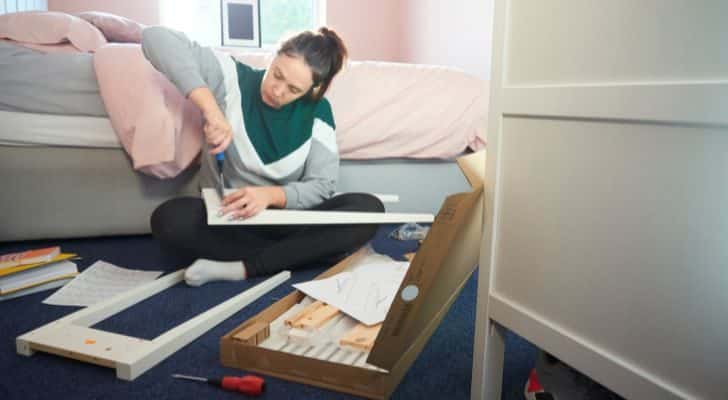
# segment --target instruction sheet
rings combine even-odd
[[[409,262],[389,261],[381,261],[356,266],[353,270],[341,272],[329,278],[310,281],[293,285],[297,289],[315,299],[326,303],[337,308],[342,312],[367,325],[374,325],[384,321],[385,317],[404,278],[409,267]]]
[[[90,306],[133,288],[154,280],[161,275],[163,271],[145,271],[122,268],[101,260],[96,262],[77,276],[70,282],[44,300],[43,304],[69,306]]]

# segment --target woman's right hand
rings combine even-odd
[[[232,131],[231,126],[218,105],[212,92],[206,87],[199,87],[190,91],[188,97],[201,111],[203,115],[205,123],[203,130],[205,139],[209,146],[211,154],[216,154],[225,150],[232,140]]]
[[[205,138],[210,148],[210,154],[216,154],[225,150],[232,140],[232,130],[231,126],[221,111],[217,111],[205,115],[205,124],[203,130],[204,130]]]

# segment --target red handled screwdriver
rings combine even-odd
[[[233,391],[237,391],[247,395],[256,396],[261,395],[264,389],[265,384],[263,379],[259,377],[251,375],[246,375],[241,377],[225,376],[220,380],[179,374],[172,374],[173,378],[193,380],[207,383],[221,387],[226,390]]]

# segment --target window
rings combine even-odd
[[[316,0],[260,0],[261,33],[262,47],[274,46],[282,39],[292,33],[308,29],[314,29],[318,24]]]
[[[325,23],[324,13],[326,0],[257,0],[260,14],[260,23],[255,32],[260,39],[261,47],[266,48],[275,47],[279,41],[294,32],[306,29],[313,29]],[[192,39],[205,46],[220,46],[223,42],[223,12],[221,0],[160,0],[160,24],[183,31]],[[232,32],[242,27],[231,26],[228,32]],[[240,44],[250,45],[250,42],[236,42]]]
[[[160,24],[167,27],[181,31],[186,33],[189,38],[196,41],[205,46],[219,46],[221,43],[221,20],[220,16],[221,10],[219,0],[160,0],[159,4],[160,20]]]

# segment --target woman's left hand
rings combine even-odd
[[[270,206],[284,206],[286,201],[281,205],[280,200],[281,194],[285,199],[285,195],[280,187],[270,186],[264,187],[248,186],[227,195],[223,198],[222,205],[222,215],[228,215],[230,219],[243,218],[249,218],[259,213]]]

